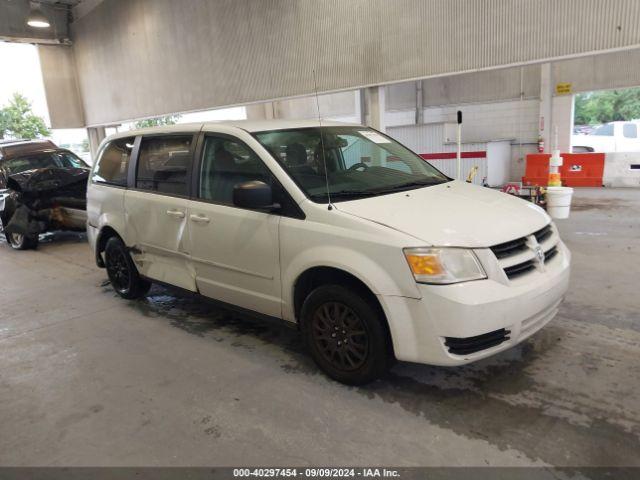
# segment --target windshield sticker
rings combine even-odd
[[[391,141],[376,132],[372,131],[358,131],[358,133],[377,144],[384,143],[391,143]]]

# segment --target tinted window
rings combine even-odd
[[[607,136],[613,136],[614,134],[614,125],[612,124],[605,124],[595,129],[592,135]]]
[[[92,181],[102,183],[106,183],[123,186],[127,186],[127,174],[129,162],[134,141],[134,137],[130,137],[112,141],[105,147],[93,172]]]
[[[235,185],[249,181],[258,180],[272,185],[271,174],[256,153],[239,140],[222,137],[207,136],[205,140],[199,187],[199,198],[225,204],[233,204],[233,189]]]
[[[627,123],[623,125],[623,134],[625,138],[637,138],[637,124]]]
[[[192,135],[173,135],[171,136],[148,137],[142,139],[138,161],[137,171],[136,188],[176,195],[187,195],[188,172],[191,159],[190,151],[193,137]]]

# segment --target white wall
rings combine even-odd
[[[571,144],[574,121],[574,95],[564,95],[560,96],[556,96],[552,98],[552,136],[554,144],[557,132],[557,145],[549,145],[550,149],[558,149],[562,152],[571,152]]]
[[[411,125],[415,117],[415,110],[404,110],[387,112],[388,133],[419,153],[451,152],[456,150],[455,144],[444,142],[444,123],[455,123],[457,110],[463,111],[463,123],[462,138],[464,151],[485,150],[488,141],[508,140],[511,145],[511,159],[509,179],[516,181],[523,177],[525,166],[524,159],[527,153],[533,153],[537,150],[538,128],[539,100],[515,100],[482,104],[450,105],[423,109],[424,125]]]
[[[412,150],[419,154],[428,153],[456,152],[456,143],[444,143],[444,124],[440,123],[427,124],[408,126],[387,127],[387,134],[396,139]],[[486,150],[486,142],[465,142],[463,145],[463,151],[473,151]]]
[[[616,153],[606,153],[605,158],[605,165],[603,175],[603,184],[607,187],[640,187],[640,169],[637,168],[640,163],[640,152],[630,152],[626,153],[618,152]],[[636,167],[632,169],[632,164]]]

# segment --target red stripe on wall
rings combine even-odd
[[[426,160],[454,159],[456,159],[456,152],[443,152],[439,153],[431,153],[419,154],[420,157]],[[461,152],[461,158],[486,158],[486,151],[468,151],[466,152]]]

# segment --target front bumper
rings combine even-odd
[[[524,340],[547,324],[555,315],[569,284],[570,268],[570,252],[563,243],[558,242],[559,253],[548,264],[544,272],[533,272],[524,279],[506,284],[490,279],[450,285],[418,285],[423,298],[419,299],[395,296],[378,296],[388,320],[396,356],[399,360],[438,365],[461,365],[481,359],[512,347]],[[508,330],[508,338],[497,345],[468,354],[453,354],[446,344],[448,336],[461,339],[488,334],[502,329]]]

